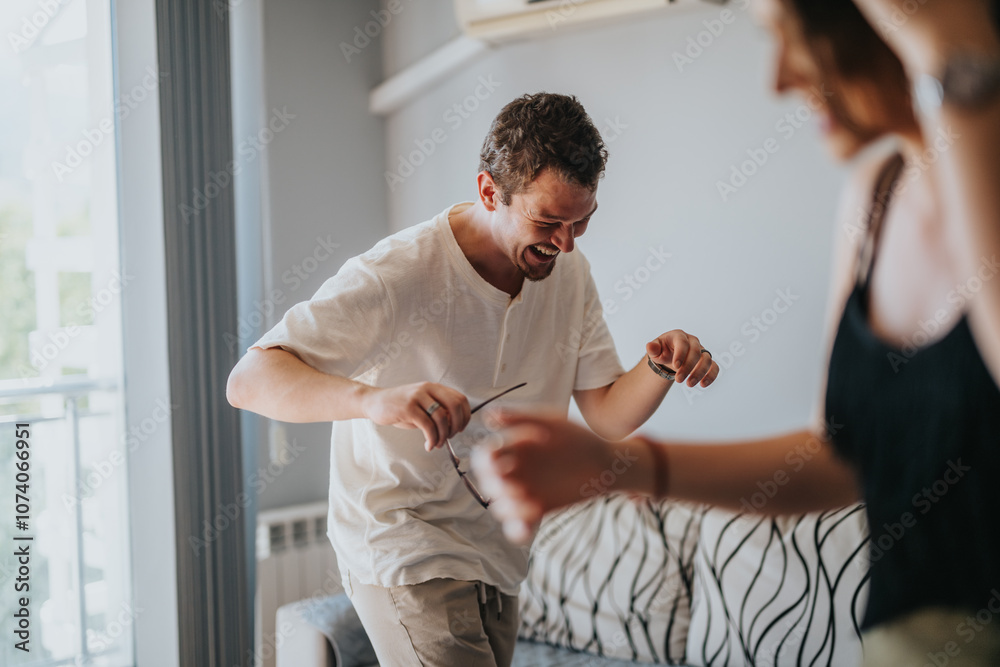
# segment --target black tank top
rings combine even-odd
[[[929,322],[911,338],[913,345],[899,348],[884,342],[873,333],[868,320],[868,287],[889,195],[902,169],[902,157],[896,156],[888,165],[877,184],[867,237],[858,260],[858,276],[839,325],[829,365],[826,410],[829,433],[836,451],[858,471],[870,526],[870,592],[863,628],[869,628],[921,608],[936,606],[977,612],[995,597],[1000,602],[1000,391],[981,358],[965,316],[944,336]],[[964,309],[964,298],[957,289],[944,308]]]

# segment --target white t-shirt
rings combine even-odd
[[[472,406],[517,383],[528,383],[490,405],[546,408],[566,415],[572,392],[610,385],[624,372],[605,322],[588,263],[579,251],[559,256],[551,276],[539,282],[526,281],[515,299],[488,283],[474,270],[456,241],[447,218],[472,204],[451,206],[433,219],[386,238],[362,255],[348,260],[336,275],[326,281],[310,301],[297,304],[254,347],[282,347],[318,370],[382,388],[430,380],[465,393]],[[377,425],[365,419],[334,422],[331,441],[329,533],[345,582],[350,572],[361,583],[386,587],[415,584],[438,578],[484,581],[514,596],[527,571],[527,548],[512,546],[503,536],[500,523],[473,498],[454,469],[445,448],[426,452],[422,432]],[[470,443],[486,436],[480,411],[465,431],[451,441],[468,470]]]

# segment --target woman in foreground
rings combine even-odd
[[[857,164],[846,192],[839,222],[845,247],[838,249],[831,311],[834,339],[827,376],[824,426],[752,442],[696,445],[636,438],[617,443],[602,440],[584,428],[546,415],[502,414],[504,445],[476,464],[510,537],[524,541],[545,512],[582,500],[580,488],[609,468],[621,449],[640,459],[619,479],[615,490],[702,502],[735,509],[758,490],[757,483],[774,480],[781,488],[759,511],[770,514],[802,513],[866,502],[873,543],[892,543],[871,565],[871,589],[864,622],[866,665],[924,665],[928,654],[949,650],[950,665],[1000,665],[1000,530],[995,489],[1000,481],[1000,84],[1000,0],[757,0],[758,16],[776,41],[775,86],[778,93],[793,91],[822,108],[821,123],[829,149],[838,160],[851,159],[875,140],[894,135],[896,152]],[[971,637],[956,630],[983,609],[998,617]],[[670,364],[657,350],[647,350],[652,360]]]

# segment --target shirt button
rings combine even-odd
[[[505,363],[501,365],[501,372],[505,372],[506,370],[506,363]]]

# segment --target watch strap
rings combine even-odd
[[[676,372],[668,367],[657,363],[647,356],[647,362],[649,366],[656,374],[665,379],[670,381],[674,381],[676,376]]]
[[[976,110],[984,107],[1000,97],[1000,58],[964,53],[958,53],[949,58],[940,76],[925,74],[919,76],[914,83],[913,94],[914,104],[921,116],[936,116],[945,104],[961,109]]]

